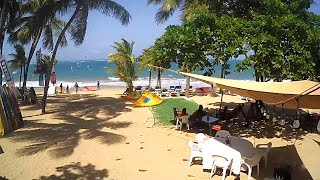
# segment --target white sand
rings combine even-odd
[[[209,173],[202,171],[201,165],[195,165],[188,167],[189,150],[186,143],[189,139],[194,140],[195,133],[181,133],[170,127],[153,126],[154,120],[149,108],[133,108],[132,103],[122,100],[118,94],[125,90],[121,88],[108,88],[92,93],[82,93],[78,95],[60,95],[49,98],[47,110],[48,114],[42,115],[39,107],[23,107],[23,115],[26,122],[25,127],[0,139],[0,144],[5,153],[0,155],[0,175],[9,179],[131,179],[147,180],[154,179],[198,179],[209,180]],[[253,179],[260,179],[272,176],[272,167],[278,166],[286,162],[295,165],[294,172],[301,175],[293,178],[298,179],[303,175],[303,179],[320,179],[320,146],[316,142],[320,142],[320,134],[303,134],[301,140],[285,140],[281,137],[277,138],[256,138],[252,136],[245,137],[255,144],[272,141],[275,148],[270,151],[268,169],[261,168],[260,178],[255,177],[255,169],[253,173]],[[194,101],[210,107],[212,102],[220,101],[219,97],[215,98],[209,97],[191,97]],[[240,97],[234,96],[226,96],[225,101],[238,102]],[[241,173],[241,179],[247,179],[246,173]],[[221,179],[221,175],[215,175],[212,179]],[[306,176],[301,172],[305,172],[305,167],[310,176]],[[228,176],[227,179],[234,179],[236,176]]]

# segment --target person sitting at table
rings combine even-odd
[[[206,115],[207,113],[207,112],[203,110],[203,106],[201,105],[200,104],[198,110],[195,111],[189,118],[189,125],[192,127],[203,127],[201,126],[205,125],[202,121],[202,117]]]

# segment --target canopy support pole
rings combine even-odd
[[[221,110],[222,106],[223,97],[224,93],[223,95],[223,89],[221,89],[221,95],[220,108]]]
[[[151,72],[152,73],[150,68],[149,71],[149,91],[151,88],[151,74],[152,76]]]

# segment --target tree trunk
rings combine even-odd
[[[4,29],[7,13],[6,15],[7,7],[7,0],[3,0],[3,7],[1,8],[0,25],[0,55],[3,55],[3,44],[5,32]],[[2,71],[0,67],[0,84],[2,87]]]
[[[259,76],[257,70],[255,70],[255,76],[256,82],[259,82]]]
[[[74,13],[73,14],[64,28],[61,32],[54,47],[54,48],[51,59],[49,63],[49,65],[46,74],[45,81],[44,94],[42,100],[42,113],[45,113],[45,109],[46,107],[49,84],[50,77],[51,75],[51,71],[56,55],[57,51],[62,39],[65,34],[65,33],[70,26],[73,21],[78,13],[81,7],[77,6]]]
[[[224,78],[225,64],[221,64],[221,73],[220,77],[223,78]]]
[[[36,38],[32,43],[32,45],[30,49],[27,61],[24,72],[23,88],[23,94],[25,94],[26,90],[26,86],[28,74],[29,66],[34,53],[40,38],[42,33],[42,28],[38,33]]]
[[[23,65],[21,63],[20,68],[20,75],[19,84],[19,88],[21,88],[22,72],[23,66]]]
[[[5,33],[5,25],[7,14],[6,15],[7,11],[7,4],[8,6],[7,1],[9,0],[3,0],[3,7],[1,9],[0,24],[0,44],[1,56],[3,53],[3,44]]]
[[[189,98],[190,97],[189,93],[190,85],[190,76],[187,76],[186,79],[186,89],[185,96]],[[187,73],[190,73],[189,69],[188,71],[187,69]]]
[[[127,82],[127,85],[129,89],[129,93],[133,91],[133,82],[130,80],[131,81]]]
[[[152,74],[151,69],[149,69],[149,87],[151,90],[151,78]]]
[[[161,90],[161,71],[162,70],[158,69],[157,81],[157,85],[160,87]]]

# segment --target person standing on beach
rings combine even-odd
[[[62,95],[63,86],[61,82],[60,87],[60,92]]]
[[[78,93],[78,90],[79,86],[77,82],[75,83],[76,93]]]
[[[97,88],[99,91],[100,87],[100,83],[101,82],[97,81]]]
[[[66,92],[67,93],[69,94],[69,87],[67,83]]]

